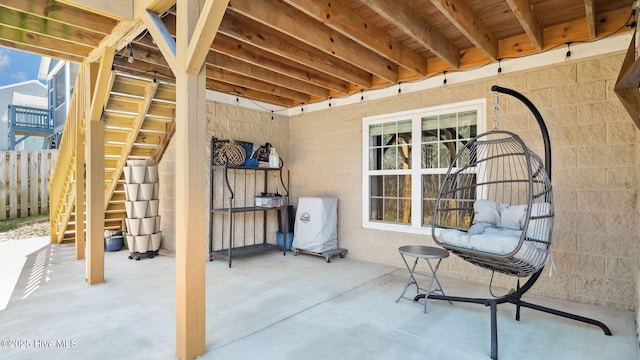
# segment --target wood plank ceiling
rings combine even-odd
[[[213,90],[284,107],[292,107],[442,74],[476,67],[511,58],[520,57],[571,44],[599,39],[616,33],[629,32],[633,20],[632,0],[296,0],[231,0],[206,60],[207,87]],[[131,21],[112,18],[53,0],[0,0],[0,46],[78,62],[96,60],[97,49],[108,42],[117,47],[113,69],[170,82],[175,78],[149,33],[140,25],[132,26]],[[159,15],[169,31],[175,36],[176,19],[175,7]]]

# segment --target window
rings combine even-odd
[[[476,136],[478,132],[478,126],[485,124],[486,102],[483,98],[473,101],[364,118],[363,123],[363,227],[395,231],[427,233],[433,220],[433,211],[441,180],[458,152],[468,140]],[[469,160],[463,156],[458,161],[463,163]],[[476,174],[471,173],[467,175],[475,178]],[[474,201],[470,198],[458,200]]]

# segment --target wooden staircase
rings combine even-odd
[[[126,215],[124,203],[125,199],[123,168],[128,159],[150,159],[159,162],[175,130],[175,85],[119,72],[112,72],[108,97],[102,113],[102,122],[104,126],[104,143],[105,217],[105,230],[125,230],[124,219]],[[70,111],[62,138],[54,173],[51,178],[51,191],[59,191],[55,199],[52,195],[51,204],[51,242],[75,242],[76,232],[75,194],[78,175],[76,169],[84,169],[83,165],[76,164],[76,159],[85,157],[69,148],[78,143],[73,134],[83,134],[86,127],[86,119],[82,119],[82,111]],[[74,93],[73,102],[83,97]],[[77,129],[73,125],[82,127]]]

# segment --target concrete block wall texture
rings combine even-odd
[[[617,53],[514,73],[504,73],[498,77],[447,86],[288,117],[276,114],[273,122],[269,113],[213,102],[207,104],[207,136],[273,144],[285,161],[285,182],[290,172],[293,206],[301,196],[334,196],[339,198],[338,235],[339,246],[349,249],[349,257],[403,267],[397,248],[409,244],[434,245],[430,236],[362,228],[361,201],[362,117],[378,115],[481,98],[487,98],[487,129],[491,128],[493,120],[493,94],[489,88],[494,84],[517,90],[529,98],[542,113],[551,134],[556,213],[552,253],[557,272],[550,276],[542,276],[531,292],[563,299],[626,309],[638,308],[640,267],[639,223],[640,133],[613,93],[613,88],[624,54]],[[500,128],[516,132],[538,153],[542,154],[542,142],[535,119],[519,101],[505,95],[500,97]],[[175,235],[173,173],[175,166],[175,147],[171,143],[160,165],[162,231],[165,236],[164,247],[171,252]],[[452,256],[444,261],[440,271],[450,276],[488,284],[491,273]],[[515,278],[497,275],[493,284],[507,288],[515,287]],[[274,242],[276,219],[271,215],[267,232],[269,242]],[[249,237],[262,230],[249,227],[238,229],[243,236]],[[209,143],[206,154],[202,154],[203,166],[209,166]],[[202,190],[208,205],[208,188]]]
[[[210,141],[212,137],[225,140],[247,141],[262,144],[269,143],[275,146],[285,165],[283,177],[286,185],[288,128],[288,117],[275,113],[272,120],[272,114],[263,111],[253,110],[241,107],[209,101],[206,106],[207,132],[206,152],[201,155],[202,163],[206,168],[207,188],[202,190],[202,194],[206,199],[206,208],[202,210],[208,213],[209,203],[209,177],[210,155]],[[171,253],[175,253],[175,162],[180,160],[175,158],[175,143],[172,139],[159,165],[160,197],[160,205],[159,214],[162,218],[163,243],[162,250]],[[236,213],[234,227],[236,244],[255,239],[262,240],[262,225],[253,227],[253,217],[255,213],[248,215]],[[268,215],[267,224],[267,242],[275,243],[277,224],[276,212],[270,211]],[[228,239],[228,226],[223,233],[215,232],[215,238],[214,249],[220,248],[220,238]],[[202,254],[208,258],[209,216],[206,216],[206,248]],[[214,218],[214,229],[223,229],[220,225],[224,218],[219,215]],[[242,192],[237,192],[237,204],[242,201]],[[222,184],[219,179],[216,184]]]
[[[627,309],[637,308],[639,217],[638,191],[639,169],[638,130],[612,91],[625,54],[615,53],[511,74],[505,73],[495,78],[451,85],[393,97],[293,116],[290,120],[289,149],[291,180],[296,189],[296,196],[337,196],[339,200],[339,245],[348,248],[350,257],[403,267],[397,248],[409,244],[434,244],[429,236],[375,230],[362,228],[361,151],[363,117],[481,98],[487,98],[487,129],[491,128],[493,117],[493,94],[490,90],[491,85],[496,84],[519,91],[529,98],[541,112],[550,131],[553,154],[553,182],[555,190],[556,214],[552,254],[558,273],[541,278],[531,292],[568,300]],[[516,98],[500,96],[500,128],[516,132],[537,152],[542,154],[543,146],[538,127],[532,115]],[[442,274],[487,283],[491,273],[451,256],[441,267]],[[499,275],[493,283],[508,289],[515,287],[515,278]]]

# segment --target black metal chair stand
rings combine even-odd
[[[541,130],[545,151],[544,162],[526,146],[518,136],[510,132],[495,130],[478,136],[467,143],[451,162],[451,166],[442,183],[434,211],[433,238],[436,243],[452,253],[471,263],[489,270],[518,277],[517,289],[502,297],[488,298],[461,297],[436,294],[419,294],[413,300],[428,299],[481,304],[489,307],[491,312],[491,359],[498,359],[497,319],[497,306],[508,303],[516,305],[515,319],[519,322],[521,306],[527,308],[597,326],[603,330],[605,335],[611,335],[610,329],[600,321],[523,301],[522,297],[535,283],[541,274],[548,257],[553,223],[553,193],[551,183],[551,155],[549,135],[540,113],[528,99],[516,91],[493,85],[492,89],[496,94],[496,121],[497,126],[498,102],[497,93],[507,94],[520,100],[533,114]],[[513,247],[503,253],[498,253],[494,250],[479,250],[477,246],[473,248],[450,242],[445,237],[452,233],[463,237],[471,243],[472,236],[470,219],[476,220],[474,209],[478,200],[485,200],[526,209],[521,222],[521,234]],[[472,175],[476,169],[483,169],[484,174]],[[520,278],[528,278],[524,285],[520,287]],[[436,227],[441,232],[436,235]],[[491,162],[499,162],[496,166]]]

